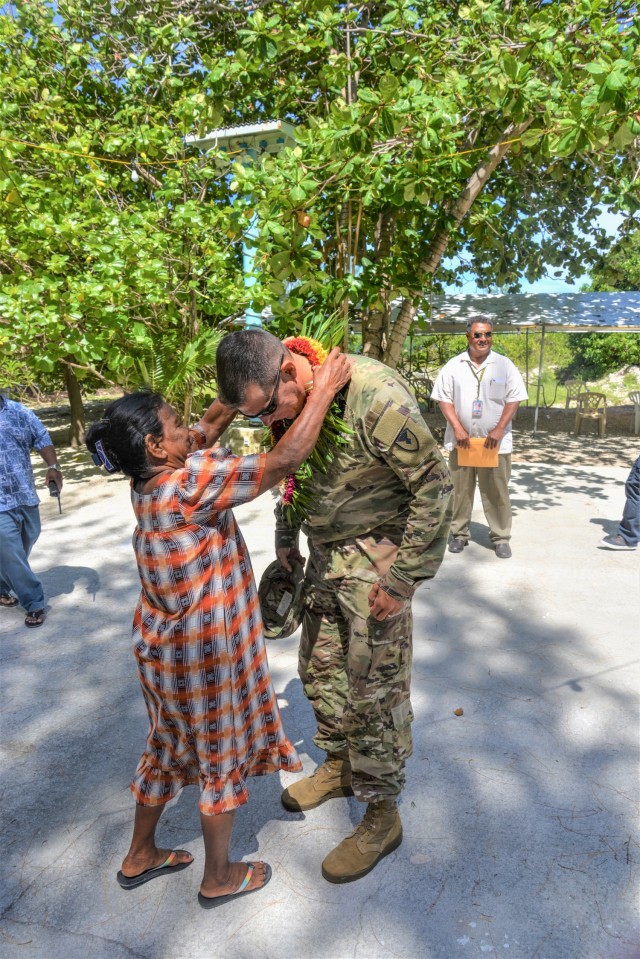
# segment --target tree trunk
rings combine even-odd
[[[187,342],[192,343],[198,336],[200,329],[200,320],[197,300],[196,291],[192,289],[189,295],[189,311],[188,338]],[[183,408],[183,417],[184,423],[188,425],[191,419],[193,407],[194,391],[192,382],[189,381],[187,390],[184,397]]]
[[[85,416],[82,395],[79,382],[72,368],[63,362],[64,377],[70,408],[70,423],[69,444],[75,449],[81,446],[84,442],[86,427]]]
[[[437,233],[431,243],[426,256],[419,266],[419,276],[431,276],[437,268],[447,248],[450,232],[458,227],[502,159],[510,149],[511,143],[506,141],[517,139],[531,124],[535,118],[531,117],[521,123],[508,127],[498,142],[489,150],[487,160],[480,163],[468,181],[464,190],[453,205],[449,219],[450,226]],[[405,338],[418,310],[417,304],[424,294],[422,291],[416,291],[413,297],[404,299],[395,321],[383,361],[393,368],[397,367]]]
[[[363,355],[378,359],[382,359],[385,353],[390,322],[389,284],[385,275],[380,291],[381,309],[369,309],[363,318],[362,340],[363,344]],[[391,211],[385,211],[379,217],[375,233],[375,251],[373,257],[374,262],[383,262],[390,256],[396,222],[396,213]]]

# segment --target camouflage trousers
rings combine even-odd
[[[310,555],[305,578],[305,610],[299,656],[299,673],[305,693],[313,708],[317,724],[316,744],[330,755],[348,754],[352,769],[352,784],[356,798],[365,802],[399,795],[405,783],[405,761],[412,753],[410,688],[412,657],[412,622],[411,603],[407,599],[398,615],[381,622],[369,617],[368,597],[372,586],[393,561],[397,548],[388,538],[372,535],[338,543],[319,545],[309,542]]]

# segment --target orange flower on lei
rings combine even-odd
[[[307,337],[300,336],[296,337],[289,337],[283,340],[283,343],[290,351],[307,358],[312,367],[322,365],[328,356],[328,351],[317,340]]]

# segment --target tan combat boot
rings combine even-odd
[[[338,755],[334,754],[325,760],[310,777],[306,777],[293,784],[283,791],[281,795],[281,802],[286,809],[295,812],[312,809],[331,799],[354,795],[351,786],[351,769],[349,761],[342,754]]]
[[[345,839],[326,857],[322,865],[322,874],[325,879],[333,883],[345,883],[359,879],[371,871],[381,859],[396,849],[402,842],[402,827],[395,800],[390,799],[369,803],[367,810],[361,823],[351,835]]]

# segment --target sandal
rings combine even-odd
[[[45,619],[45,613],[44,609],[29,612],[25,618],[25,626],[29,628],[33,628],[41,626]]]
[[[166,860],[157,867],[146,870],[139,874],[132,877],[127,877],[119,870],[116,876],[117,881],[122,888],[126,890],[130,890],[136,888],[154,878],[159,876],[177,872],[186,869],[193,861],[193,856],[188,862],[176,862],[178,854],[184,854],[191,855],[184,850],[172,850]]]
[[[270,865],[265,862],[265,876],[263,884],[247,889],[253,875],[255,868],[255,863],[247,862],[247,871],[244,879],[236,891],[229,894],[216,897],[207,897],[198,892],[198,901],[202,908],[209,909],[214,908],[231,900],[246,895],[264,888],[268,883],[272,876],[272,870]]]
[[[10,608],[15,607],[18,603],[18,599],[8,594],[0,594],[0,607]]]

